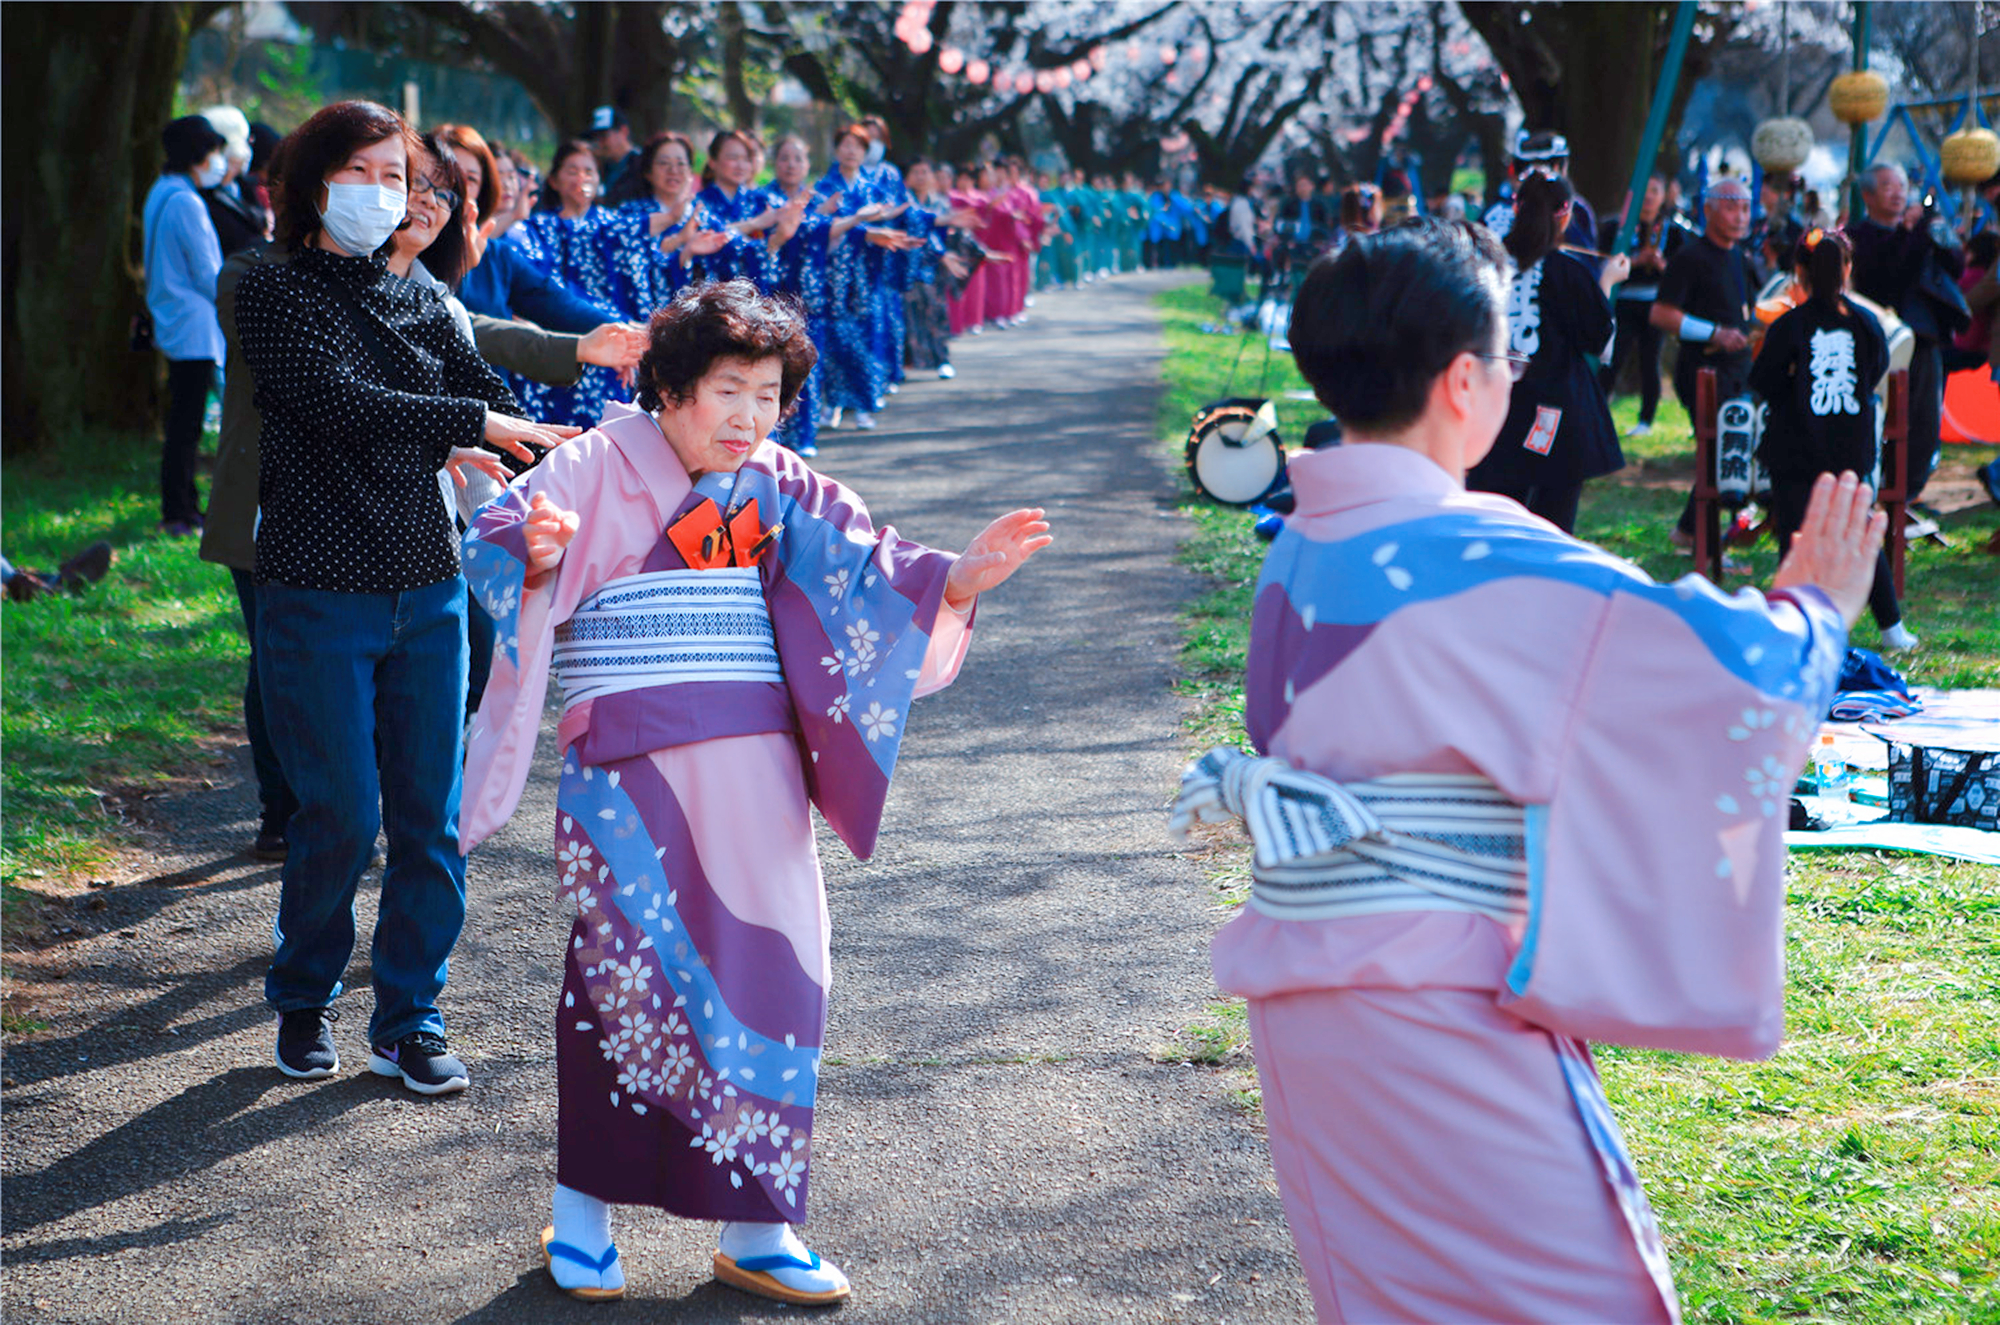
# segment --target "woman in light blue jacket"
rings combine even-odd
[[[223,261],[218,237],[199,189],[214,186],[226,173],[225,140],[201,115],[178,118],[164,129],[165,169],[148,194],[143,207],[144,260],[147,302],[155,343],[168,360],[169,399],[161,461],[162,531],[182,537],[200,530],[202,515],[195,483],[196,454],[211,388],[226,351],[216,309],[216,288]]]

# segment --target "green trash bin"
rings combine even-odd
[[[1247,259],[1241,255],[1219,254],[1210,257],[1211,292],[1231,306],[1244,300],[1247,286]]]

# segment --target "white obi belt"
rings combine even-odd
[[[1520,921],[1528,912],[1524,810],[1484,777],[1468,774],[1397,774],[1346,785],[1293,767],[1280,759],[1252,757],[1238,750],[1217,748],[1188,766],[1168,831],[1183,843],[1192,823],[1241,819],[1253,843],[1251,908],[1280,920],[1310,920],[1403,911],[1456,910],[1480,913],[1507,924]]]
[[[652,687],[695,682],[783,682],[771,619],[756,567],[651,572],[620,578],[603,585],[556,628],[552,664],[563,691],[564,710],[601,696]]]

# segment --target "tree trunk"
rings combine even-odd
[[[5,6],[5,41],[14,51],[34,56],[15,60],[4,86],[4,234],[0,234],[4,287],[0,308],[4,331],[4,437],[7,451],[36,447],[80,427],[151,432],[159,421],[160,367],[157,355],[129,350],[130,324],[143,304],[140,202],[161,168],[162,134],[192,29],[220,6],[199,3],[35,4]]]
[[[1662,37],[1673,6],[1660,4],[1573,4],[1564,6],[1570,58],[1556,87],[1558,123],[1566,134],[1571,152],[1570,177],[1580,195],[1591,201],[1600,214],[1609,214],[1622,208],[1638,153],[1663,55]],[[1616,58],[1601,58],[1616,51]]]

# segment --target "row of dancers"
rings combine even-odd
[[[817,176],[810,146],[796,134],[782,137],[768,149],[769,183],[755,183],[766,169],[766,147],[756,136],[733,129],[714,134],[698,172],[695,144],[679,131],[660,132],[618,164],[609,191],[591,144],[578,138],[558,146],[544,183],[518,155],[495,152],[473,129],[452,125],[437,131],[466,175],[468,197],[499,260],[460,289],[468,308],[494,316],[522,316],[502,278],[522,268],[521,281],[553,282],[581,308],[576,321],[641,323],[691,285],[741,278],[801,305],[820,359],[777,439],[802,455],[815,455],[821,428],[872,429],[876,414],[913,370],[951,378],[950,337],[1018,325],[1027,316],[1038,249],[1062,234],[1058,203],[1042,201],[1020,159],[1004,159],[961,171],[918,159],[902,170],[887,160],[888,130],[872,118],[847,125],[836,135],[832,164]],[[530,418],[589,426],[627,393],[615,368],[592,367],[571,387],[510,378]]]

